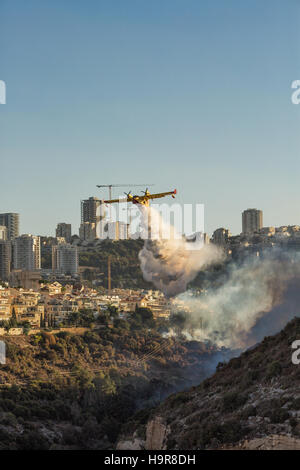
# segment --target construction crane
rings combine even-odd
[[[145,187],[154,186],[154,184],[109,184],[107,185],[95,185],[99,188],[108,188],[109,190],[109,200],[113,199],[112,198],[112,188],[115,187]]]
[[[111,295],[111,257],[109,254],[108,259],[108,265],[107,269],[108,273],[107,275],[108,279],[108,295]]]

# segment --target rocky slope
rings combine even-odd
[[[226,363],[220,363],[215,374],[190,390],[172,395],[150,413],[148,417],[136,416],[124,431],[123,438],[119,440],[117,448],[156,449],[220,449],[225,448],[244,449],[259,448],[263,449],[286,448],[300,449],[300,366],[292,363],[292,342],[300,338],[300,318],[295,318],[277,335],[265,338],[259,345]]]

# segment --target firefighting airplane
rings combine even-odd
[[[108,200],[104,200],[104,203],[109,204],[116,203],[131,202],[134,204],[140,204],[145,206],[149,206],[150,200],[153,199],[165,197],[165,196],[170,195],[171,195],[174,199],[177,192],[176,188],[174,191],[159,193],[154,194],[150,194],[147,187],[146,191],[141,191],[145,193],[144,194],[143,196],[136,195],[132,195],[131,192],[124,194],[128,197],[127,198]]]

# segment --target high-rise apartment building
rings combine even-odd
[[[0,240],[0,280],[5,281],[9,281],[11,262],[11,243],[10,241]]]
[[[248,209],[242,212],[242,232],[246,234],[256,232],[260,230],[263,226],[263,213],[261,210],[255,209]]]
[[[96,225],[95,223],[87,222],[83,222],[85,223],[81,223],[79,230],[79,236],[81,240],[86,241],[92,241],[96,239],[97,238],[96,229]]]
[[[63,274],[67,274],[74,275],[78,273],[78,251],[77,247],[69,244],[61,244],[52,247],[52,271],[57,272]]]
[[[96,197],[91,197],[88,199],[81,201],[81,233],[80,238],[84,240],[93,240],[96,238],[104,238],[105,210],[103,201]],[[82,235],[86,232],[90,233],[87,235]],[[87,223],[91,225],[87,226]]]
[[[215,230],[212,236],[212,240],[214,244],[219,245],[225,245],[228,243],[230,236],[231,238],[231,233],[229,229],[226,229],[222,227]]]
[[[41,258],[40,237],[29,234],[25,234],[21,236],[14,239],[13,244],[13,265],[14,269],[26,270],[27,271],[33,271],[41,268]]]
[[[4,213],[0,214],[0,225],[3,226],[7,227],[7,240],[11,240],[19,236],[19,214],[17,213]]]
[[[59,223],[57,224],[56,233],[56,237],[59,238],[63,237],[69,243],[71,240],[71,224],[63,223]]]
[[[100,220],[100,213],[99,211],[101,202],[99,198],[95,197],[90,197],[89,199],[83,200],[81,202],[81,223],[89,222],[94,223],[98,223],[96,222]]]

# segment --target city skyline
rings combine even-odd
[[[191,2],[184,4],[178,1],[150,2],[89,2],[89,7],[79,2],[73,2],[72,9],[56,0],[44,6],[35,0],[10,2],[3,0],[0,7],[2,21],[1,36],[1,77],[7,85],[7,101],[0,108],[2,171],[5,176],[1,184],[1,212],[16,212],[21,214],[21,233],[53,234],[57,223],[63,221],[71,224],[77,233],[80,223],[78,201],[93,196],[106,198],[106,191],[97,191],[96,184],[124,181],[140,182],[147,179],[158,192],[166,187],[178,188],[178,203],[203,203],[205,207],[205,231],[211,234],[218,227],[228,227],[233,234],[241,231],[240,213],[248,207],[259,207],[264,213],[264,225],[289,225],[298,223],[299,122],[300,108],[291,103],[291,83],[299,77],[299,29],[300,5],[293,1],[283,3],[277,0],[242,2]]]
[[[85,224],[93,225],[92,229],[93,235],[91,239],[105,238],[103,230],[100,230],[100,238],[97,234],[96,223],[92,223],[94,218],[96,218],[95,208],[94,207],[91,214],[85,214],[83,208],[85,204],[90,203],[91,199],[93,203],[98,202],[101,200],[94,197],[80,201],[81,210],[80,213],[80,218],[81,222],[78,228],[74,228],[71,223],[59,221],[51,233],[46,233],[20,232],[18,236],[27,235],[32,235],[42,237],[50,237],[57,238],[61,237],[65,238],[67,243],[71,243],[71,237],[77,235],[82,240],[88,240],[84,234],[85,232],[83,229]],[[253,208],[246,208],[241,213],[241,229],[238,233],[233,233],[229,226],[216,226],[211,233],[203,232],[206,235],[213,239],[216,231],[225,230],[232,236],[240,235],[257,231],[258,232],[262,229],[270,228],[291,227],[300,226],[300,223],[294,222],[290,224],[274,225],[276,224],[263,224],[264,214],[261,209]],[[112,225],[121,224],[128,226],[128,233],[126,238],[130,238],[130,223],[125,225],[125,222],[117,220],[110,221],[108,211],[107,209],[102,215],[104,224]],[[19,228],[20,213],[12,213],[2,214],[0,213],[0,220],[3,215],[13,215],[18,217],[18,230]],[[246,223],[245,216],[248,212],[251,218]],[[0,225],[0,229],[8,229],[4,223]],[[108,238],[112,238],[114,240],[118,240],[118,237],[108,235]],[[1,239],[5,240],[4,233],[1,232],[0,240]],[[246,224],[250,224],[251,229],[247,230]],[[113,230],[111,226],[108,231],[109,232]],[[91,228],[87,227],[88,232],[90,232]],[[254,220],[252,220],[253,214],[254,212]],[[101,208],[100,213],[104,210]]]

